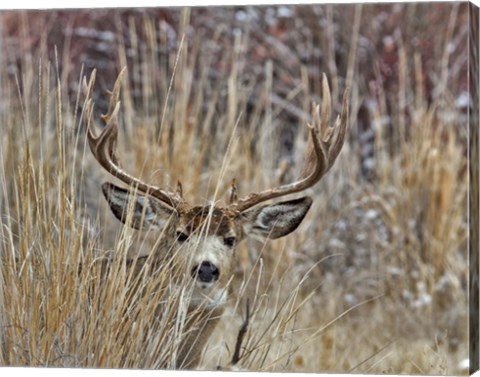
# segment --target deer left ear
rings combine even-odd
[[[263,206],[259,208],[248,211],[242,214],[245,220],[244,230],[246,235],[263,239],[267,238],[274,239],[282,237],[292,232],[297,228],[304,218],[312,203],[311,197],[304,197],[302,198],[293,200],[270,205]]]

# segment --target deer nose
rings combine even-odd
[[[210,262],[203,261],[201,264],[194,267],[191,272],[193,278],[195,278],[202,282],[211,283],[217,281],[219,276],[219,269],[215,265]]]

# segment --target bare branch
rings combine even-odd
[[[249,300],[247,297],[246,308],[246,317],[238,333],[237,338],[236,344],[233,356],[230,364],[233,366],[236,365],[241,358],[242,357],[240,354],[243,341],[244,338],[248,329],[249,322],[250,318],[250,313]]]

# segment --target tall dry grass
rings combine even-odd
[[[425,74],[415,58],[400,49],[400,66],[396,93],[379,88],[378,102],[370,103],[375,161],[373,179],[363,179],[358,140],[351,137],[335,166],[318,186],[308,191],[316,201],[306,220],[292,236],[263,245],[251,240],[240,247],[235,282],[237,294],[205,350],[202,368],[228,367],[244,317],[247,298],[251,305],[251,319],[237,367],[265,371],[333,371],[440,374],[461,373],[457,364],[468,356],[467,299],[467,215],[466,120],[442,80],[438,84],[445,94],[431,101],[421,87]],[[28,49],[15,69],[1,61],[0,244],[1,255],[0,284],[0,365],[14,365],[128,368],[174,368],[179,338],[187,320],[182,314],[184,295],[158,287],[169,287],[171,271],[149,264],[137,274],[128,268],[128,259],[149,254],[159,235],[133,232],[115,221],[100,197],[100,184],[110,177],[99,169],[84,141],[83,94],[66,86],[75,76],[78,89],[85,73],[80,63],[72,67],[66,48],[50,59],[46,41],[35,50]],[[189,38],[190,10],[181,12],[176,52],[166,56],[156,54],[168,41],[168,31],[145,14],[140,27],[132,20],[129,37],[134,58],[120,32],[116,37],[116,67],[128,66],[128,77],[123,87],[119,149],[124,167],[156,185],[174,187],[182,179],[185,197],[202,205],[210,198],[227,199],[231,179],[236,178],[241,192],[245,193],[292,179],[302,165],[307,136],[306,128],[297,127],[289,156],[280,141],[286,105],[276,99],[273,62],[261,67],[260,93],[256,82],[243,81],[250,36],[239,33],[222,52],[225,63],[212,80],[212,59],[199,37]],[[346,80],[352,88],[350,135],[360,135],[355,122],[364,94],[361,73],[356,66],[357,45],[351,44],[347,70],[330,77],[336,104]],[[298,125],[308,122],[309,106],[317,97],[306,69],[299,67],[300,77],[285,96],[286,102],[301,98],[302,107],[294,107]],[[114,82],[106,82],[95,90],[98,120],[105,92]],[[398,95],[399,110],[392,116],[387,103]],[[324,43],[335,50],[333,25]],[[354,26],[360,29],[362,9],[357,7]],[[329,70],[338,68],[331,52]],[[102,69],[98,69],[98,83],[102,83]],[[223,37],[219,29],[212,42]],[[107,272],[102,260],[109,259]],[[163,315],[156,315],[160,305]]]

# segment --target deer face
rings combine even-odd
[[[158,231],[162,236],[158,252],[161,259],[163,254],[170,253],[182,260],[183,277],[192,282],[194,287],[193,302],[199,302],[206,299],[214,306],[224,303],[227,298],[227,289],[235,263],[235,247],[246,235],[262,239],[282,237],[296,229],[309,209],[312,201],[309,197],[268,205],[258,206],[267,201],[303,191],[316,184],[333,165],[344,143],[348,116],[348,88],[344,94],[342,110],[333,127],[330,126],[331,108],[331,98],[327,78],[323,77],[323,98],[321,111],[317,105],[312,112],[313,125],[309,124],[310,140],[304,169],[298,181],[250,194],[242,198],[237,197],[235,183],[232,184],[231,204],[226,207],[191,206],[184,200],[180,183],[175,193],[144,182],[122,169],[116,151],[120,105],[119,97],[122,79],[125,73],[125,67],[121,72],[110,94],[109,111],[101,118],[107,123],[98,137],[92,128],[93,107],[92,94],[95,77],[95,70],[91,76],[88,85],[84,79],[84,92],[87,97],[86,107],[87,137],[91,151],[101,166],[111,174],[137,191],[137,195],[109,183],[103,184],[103,192],[115,216],[135,229]]]
[[[154,197],[142,195],[135,195],[129,191],[106,182],[101,188],[114,215],[121,221],[136,229],[155,231],[160,233],[165,242],[161,242],[157,253],[160,258],[171,258],[175,260],[174,265],[182,269],[176,276],[186,277],[192,285],[191,303],[195,305],[206,303],[210,306],[219,306],[226,302],[236,263],[235,249],[240,241],[249,236],[264,240],[282,237],[295,230],[304,218],[313,201],[308,197],[264,206],[244,212],[235,211],[228,207],[192,206],[184,204],[175,209],[170,207]],[[131,211],[130,217],[127,212]]]

